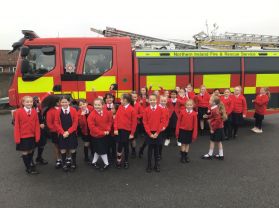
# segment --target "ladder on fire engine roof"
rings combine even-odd
[[[223,34],[215,35],[215,34],[210,36],[204,32],[201,32],[193,36],[197,45],[200,46],[210,46],[215,48],[226,49],[247,49],[253,47],[259,47],[262,49],[278,49],[279,47],[279,36],[265,35],[252,34],[234,33],[229,33],[227,32]]]
[[[132,42],[132,46],[133,48],[142,49],[147,49],[145,48],[154,49],[166,49],[170,50],[177,49],[196,49],[196,45],[194,42],[177,40],[170,40],[153,37],[147,36],[142,35],[129,32],[110,27],[106,27],[106,29],[105,30],[101,30],[93,28],[90,29],[91,31],[104,36],[107,37],[130,37]],[[209,49],[209,47],[203,47],[201,48],[208,49]]]

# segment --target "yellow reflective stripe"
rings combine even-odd
[[[245,52],[235,51],[202,51],[198,52],[190,51],[180,51],[172,52],[164,51],[166,52],[141,51],[137,51],[136,54],[137,57],[162,57],[190,57],[267,57],[265,56],[272,57],[277,57],[279,56],[279,52],[277,51],[268,52],[264,51],[260,52],[254,51],[248,52],[250,51]]]
[[[24,81],[23,82],[22,77],[18,77],[18,93],[37,93],[52,92],[54,83],[53,77],[42,77],[37,79],[33,81]]]
[[[152,90],[158,90],[160,89],[159,86],[163,87],[164,89],[169,90],[175,89],[176,85],[176,76],[174,75],[160,75],[158,76],[146,76],[146,84],[147,86],[151,86],[152,84]]]
[[[279,74],[257,74],[256,77],[256,87],[274,87],[279,86]]]
[[[228,88],[230,87],[231,75],[229,74],[215,74],[213,75],[204,75],[203,78],[203,84],[208,88]]]
[[[230,91],[233,92],[234,92],[234,88],[230,88]]]
[[[195,93],[199,93],[200,91],[200,89],[199,88],[195,88],[194,91]]]
[[[121,96],[125,93],[131,93],[131,90],[118,90],[116,94],[116,98],[121,98]]]
[[[86,92],[92,92],[92,89],[93,87],[96,92],[101,91],[109,91],[111,84],[115,84],[116,82],[116,77],[114,76],[102,76],[97,79],[93,81],[87,81],[85,82]]]
[[[244,94],[255,94],[256,92],[256,87],[244,87]]]

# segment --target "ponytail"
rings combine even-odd
[[[270,100],[271,94],[268,87],[264,87],[264,89],[266,93],[266,94]]]
[[[225,121],[226,121],[228,117],[226,111],[226,110],[224,105],[221,101],[218,106],[219,111],[224,122]]]

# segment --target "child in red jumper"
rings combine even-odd
[[[36,143],[38,143],[40,138],[40,127],[39,122],[38,115],[35,109],[32,109],[33,103],[33,98],[29,96],[24,96],[22,99],[22,103],[23,107],[18,109],[14,112],[14,137],[16,145],[16,149],[17,151],[21,151],[22,155],[22,158],[26,168],[26,172],[29,174],[37,174],[39,173],[33,165],[31,168],[31,163],[33,159],[32,157],[32,153],[35,147]]]
[[[185,89],[186,91],[186,98],[187,96],[189,100],[190,99],[194,100],[195,98],[195,93],[193,91],[193,87],[191,83],[189,83]]]
[[[266,111],[267,106],[269,101],[270,95],[269,89],[265,87],[262,87],[260,90],[260,91],[259,95],[257,95],[255,100],[252,100],[252,101],[255,105],[255,112],[254,116],[255,120],[255,127],[252,129],[251,130],[256,133],[262,133],[262,121],[264,120],[264,116]]]
[[[160,102],[159,107],[163,108],[162,109],[162,113],[164,117],[165,124],[163,125],[165,129],[161,132],[162,140],[163,141],[165,141],[167,136],[166,130],[168,126],[169,122],[169,111],[167,107],[168,98],[167,97],[162,95],[161,97],[160,95]],[[161,144],[163,143],[159,144],[159,152],[158,159],[161,160],[162,158],[162,154],[163,144]]]
[[[188,157],[189,147],[192,142],[193,141],[197,138],[198,126],[197,114],[194,110],[193,112],[194,105],[194,101],[190,99],[186,103],[186,109],[180,112],[180,114],[178,118],[176,130],[176,138],[177,136],[179,142],[181,142],[181,160],[179,160],[183,163],[189,163],[190,161]]]
[[[90,130],[90,133],[93,138],[91,139],[93,140],[95,153],[92,161],[92,165],[97,169],[100,167],[96,164],[100,155],[102,159],[104,164],[103,168],[101,168],[101,170],[105,170],[108,168],[109,164],[107,154],[108,146],[107,148],[108,136],[109,136],[112,124],[112,113],[111,111],[103,110],[103,100],[99,98],[98,98],[94,100],[94,109],[88,117],[88,126]]]
[[[233,108],[233,99],[231,98],[231,94],[230,89],[225,89],[224,94],[224,95],[220,97],[221,101],[224,105],[226,110],[227,116],[228,117],[226,121],[224,123],[224,127],[225,139],[227,140],[231,138],[232,136],[232,126],[231,121],[232,123],[231,115]]]
[[[165,136],[167,137],[164,144],[165,146],[169,146],[171,139],[171,138],[175,137],[175,131],[177,123],[178,115],[179,117],[180,106],[178,101],[177,100],[177,92],[176,90],[172,90],[170,93],[171,98],[169,98],[167,103],[167,107],[169,111],[169,124],[166,130],[167,135]]]
[[[58,146],[60,150],[62,159],[63,170],[66,172],[70,169],[71,170],[75,170],[76,168],[76,149],[78,145],[77,137],[78,117],[77,111],[72,107],[70,107],[70,97],[65,95],[64,95],[60,97],[60,103],[61,107],[60,109],[56,111],[55,120],[54,122],[58,133]],[[66,158],[67,152],[71,154],[71,164],[70,162],[68,166],[66,163]]]
[[[202,117],[208,113],[208,111],[210,95],[207,93],[206,88],[204,85],[201,85],[200,89],[200,93],[197,95],[195,99],[196,105],[198,108],[198,117],[200,124],[201,135],[202,135],[203,137],[204,133],[205,117]]]
[[[234,139],[235,137],[236,139],[239,126],[243,124],[244,120],[243,118],[245,118],[247,113],[247,107],[246,98],[241,94],[242,88],[241,90],[241,86],[238,86],[234,88],[234,95],[232,96],[231,97],[233,101],[234,105],[233,104],[232,117],[233,136]]]
[[[210,107],[211,105],[210,111],[210,115],[204,115],[204,117],[209,119],[210,131],[210,145],[208,154],[203,155],[201,159],[212,159],[214,150],[215,142],[218,146],[219,150],[219,154],[215,155],[214,154],[214,158],[221,160],[225,159],[224,158],[222,141],[224,136],[223,128],[224,126],[224,122],[227,118],[225,107],[222,102],[221,102],[219,97],[213,95],[210,99]]]
[[[162,138],[160,135],[161,131],[164,131],[166,122],[164,120],[163,111],[162,113],[162,108],[157,105],[157,95],[153,94],[149,96],[149,100],[150,106],[145,109],[143,116],[143,122],[145,130],[147,134],[146,142],[148,145],[148,163],[146,171],[151,172],[152,171],[151,166],[152,155],[154,151],[154,154],[155,164],[154,168],[156,172],[160,172],[159,162],[158,158],[159,150],[159,145],[162,144]]]
[[[137,116],[133,106],[132,105],[132,98],[130,94],[123,94],[121,98],[121,104],[118,109],[114,122],[114,134],[119,137],[117,137],[118,139],[117,160],[117,168],[121,168],[122,152],[124,148],[124,168],[127,169],[129,168],[128,158],[129,156],[129,140],[134,138],[135,130],[136,132],[137,120]]]
[[[89,115],[92,111],[93,110],[92,106],[88,105],[88,104],[85,99],[80,99],[78,102],[79,107],[78,114],[78,121],[79,127],[81,131],[81,139],[83,140],[84,144],[84,160],[85,162],[89,162],[89,151],[91,140],[90,132],[88,126],[87,119]],[[93,152],[91,152],[91,155],[93,155]]]
[[[142,124],[142,113],[143,109],[141,105],[138,100],[138,96],[136,92],[134,90],[131,94],[133,102],[135,113],[136,111],[137,119],[137,126],[134,138],[130,140],[131,150],[132,148],[132,152],[131,154],[132,158],[136,158],[136,139],[140,132],[141,127],[140,127]]]

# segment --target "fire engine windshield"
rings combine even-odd
[[[34,74],[40,75],[44,74],[52,70],[55,66],[55,53],[47,54],[48,53],[43,53],[42,49],[44,48],[42,47],[38,47],[34,48],[30,47],[30,51],[27,57],[28,60],[30,65],[30,69],[29,73],[32,74],[36,75]]]
[[[102,74],[112,68],[112,48],[89,48],[87,51],[84,64],[83,70],[83,74],[88,75],[98,75]]]

